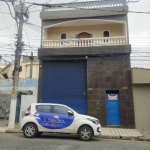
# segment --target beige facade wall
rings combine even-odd
[[[27,79],[30,78],[30,62],[26,62],[28,63],[21,63],[20,66],[22,66],[22,72],[19,73],[19,78],[23,79]],[[33,62],[33,67],[32,78],[34,79],[38,79],[39,73],[39,62]],[[12,79],[12,74],[14,67],[13,65],[8,66],[10,67],[4,72],[7,73],[9,79]]]
[[[140,84],[136,85],[137,84],[133,85],[133,90],[134,104],[135,114],[135,118],[136,128],[149,129],[150,129],[150,84],[148,85],[143,84],[139,85]]]
[[[150,69],[136,68],[132,68],[131,71],[132,78],[133,90],[134,104],[135,114],[135,118],[136,128],[150,129]]]
[[[132,68],[131,72],[133,77],[132,79],[132,83],[135,84],[150,84],[150,69],[135,68]]]
[[[53,27],[49,29],[47,29],[44,31],[45,35],[44,33],[44,38],[42,39],[47,40],[57,40],[61,39],[61,33],[65,33],[67,35],[67,39],[73,39],[77,36],[76,35],[82,32],[88,32],[89,34],[93,34],[93,38],[98,38],[103,37],[103,32],[105,31],[109,31],[110,35],[110,37],[121,36],[126,36],[126,29],[125,24],[113,23],[111,24],[105,24],[95,25],[79,26],[60,27]]]
[[[21,64],[22,66],[22,72],[20,72],[19,77],[20,78],[25,79],[30,78],[30,63],[23,63]],[[33,65],[33,67],[32,78],[37,79],[38,79],[39,71],[39,63],[38,62],[34,62]]]
[[[0,64],[0,69],[5,68],[6,65],[4,64]]]

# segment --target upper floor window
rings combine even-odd
[[[78,38],[90,38],[90,34],[86,32],[82,32],[78,34]]]
[[[109,32],[108,31],[104,31],[103,33],[103,37],[109,37]]]
[[[61,39],[66,39],[66,34],[64,33],[61,34]]]

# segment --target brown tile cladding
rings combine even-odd
[[[135,128],[134,110],[133,101],[133,97],[131,80],[130,63],[128,64],[124,64],[123,62],[124,56],[118,56],[120,57],[115,56],[117,57],[104,57],[102,62],[98,61],[102,58],[88,58],[87,63],[87,67],[88,73],[87,71],[88,90],[89,88],[88,92],[88,106],[91,105],[88,108],[89,115],[91,115],[99,119],[101,123],[102,126],[107,126],[106,117],[106,100],[105,95],[107,90],[119,90],[120,96],[120,103],[121,127],[128,128]],[[96,100],[100,100],[100,108],[96,110]],[[128,89],[124,89],[123,87],[128,87]],[[126,99],[129,99],[129,102],[126,101]]]

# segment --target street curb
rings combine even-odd
[[[145,141],[150,142],[150,139],[148,138],[142,137],[144,136],[140,137],[142,136],[138,137],[133,137],[127,136],[129,137],[125,136],[113,136],[101,135],[95,138],[111,139],[124,140],[130,140],[141,141]],[[1,132],[0,130],[0,133],[22,133],[24,132],[20,130],[16,130],[6,129],[5,132]]]
[[[6,130],[5,133],[22,133],[22,131],[20,130]]]
[[[148,138],[146,138],[142,136],[143,137],[139,136],[141,137],[132,137],[128,136],[130,137],[124,136],[113,136],[101,135],[100,138],[108,139],[112,139],[123,140],[129,140],[142,141],[148,141],[149,143],[150,139]]]

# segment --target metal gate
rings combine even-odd
[[[87,90],[86,92],[87,86],[87,79],[86,62],[84,61],[43,61],[42,66],[42,74],[42,102],[45,103],[57,103],[64,104],[71,107],[77,111],[78,112],[83,114],[87,114]]]
[[[20,112],[21,102],[21,92],[18,92],[17,97],[16,111],[15,122],[15,123],[19,123],[20,116]]]
[[[121,125],[120,112],[120,98],[119,91],[107,91],[106,94],[106,107],[107,121],[107,125]]]

